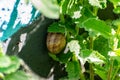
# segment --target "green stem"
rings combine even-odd
[[[83,7],[83,0],[79,0],[79,1]]]
[[[113,60],[109,60],[111,61],[109,72],[108,70],[107,80],[111,80],[112,70],[114,61]]]
[[[93,37],[90,37],[90,49],[93,50]]]
[[[63,14],[60,14],[60,21],[63,23],[65,23],[65,19]]]
[[[70,38],[70,34],[68,30],[66,33],[67,37],[66,35],[67,42]]]
[[[90,63],[90,80],[94,80],[94,70],[93,65],[94,64]],[[93,37],[90,37],[90,49],[93,50],[93,44],[94,42]],[[94,7],[96,8],[93,8],[93,12],[95,16],[97,16],[98,8]]]
[[[85,80],[85,77],[83,73],[82,72],[82,68],[80,64],[79,62],[80,70],[81,68],[80,77],[81,80]],[[73,53],[72,61],[77,61],[78,63],[78,59],[77,56]]]
[[[76,36],[79,35],[79,27],[77,26],[75,26],[76,34]]]
[[[90,67],[90,80],[94,80],[94,75],[93,64],[91,62]]]
[[[94,7],[93,10],[94,15],[97,16],[98,10],[98,8],[96,7]]]
[[[85,77],[83,73],[81,72],[80,76],[81,80],[85,80]]]
[[[120,66],[118,66],[112,78],[112,80],[115,80],[115,78],[120,68]]]
[[[78,59],[75,54],[74,52],[73,54],[72,61],[78,61]]]
[[[94,72],[93,65],[94,64],[90,63],[90,80],[94,80]],[[93,37],[90,37],[90,49],[93,50]]]

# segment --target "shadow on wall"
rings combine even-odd
[[[21,28],[20,30],[11,37],[11,39],[6,40],[4,44],[7,45],[6,49],[6,53],[9,55],[16,55],[16,54],[23,59],[28,66],[36,73],[42,77],[49,78],[52,74],[53,73],[54,75],[54,80],[58,80],[58,78],[64,75],[64,71],[62,69],[64,65],[59,64],[59,63],[54,61],[48,56],[48,52],[46,46],[46,41],[47,27],[55,20],[51,20],[46,18],[42,16],[40,18],[31,24],[26,27]],[[53,68],[53,71],[52,70]]]

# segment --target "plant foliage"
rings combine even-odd
[[[49,53],[49,56],[53,58],[53,60],[60,62],[60,63],[65,65],[66,73],[67,71],[67,76],[63,76],[65,77],[60,79],[69,80],[98,80],[99,77],[99,80],[120,80],[120,29],[120,21],[119,17],[120,9],[120,0],[30,0],[36,8],[42,12],[44,16],[54,19],[59,19],[54,22],[48,28],[48,32],[59,33],[65,34],[67,42],[65,48],[61,53],[57,55]],[[11,60],[17,59],[15,58],[9,58],[5,56],[4,56],[0,59],[2,62],[5,58],[6,63],[1,62],[0,67],[11,68],[12,65],[16,68],[13,68],[16,70],[18,68],[19,64],[14,65],[10,63],[12,62],[17,63]],[[115,19],[110,19],[112,18],[108,17],[104,19],[100,16],[104,16],[105,14],[109,15],[109,13],[106,13],[104,11],[108,9],[108,6],[112,6],[114,8],[110,8],[112,15]],[[5,71],[1,68],[3,72],[9,73],[10,72],[14,71],[14,70],[10,69],[10,71]],[[105,13],[101,13],[100,13],[101,10],[103,12]],[[99,14],[97,13],[102,14],[104,14],[102,15],[97,15]],[[16,75],[20,73],[19,71]],[[86,75],[89,74],[89,76]]]
[[[0,46],[1,51],[0,49],[0,79],[5,80],[29,80],[28,74],[27,76],[26,74],[23,70],[19,70],[21,64],[20,59],[16,56],[10,56],[6,55],[2,52],[2,48]]]
[[[66,67],[66,71],[68,74],[65,79],[70,80],[97,80],[94,78],[98,75],[100,80],[119,80],[120,78],[118,75],[119,75],[120,65],[119,66],[120,60],[119,58],[120,54],[120,47],[119,43],[120,39],[120,22],[119,17],[115,17],[115,19],[113,20],[108,17],[106,20],[102,19],[98,14],[98,12],[103,10],[107,8],[108,6],[109,5],[114,7],[112,8],[111,9],[111,13],[118,15],[120,12],[120,1],[118,0],[55,0],[59,3],[56,4],[59,6],[59,20],[50,25],[48,29],[48,32],[57,32],[65,34],[67,41],[66,47],[64,51],[57,55],[51,54],[50,52],[50,57],[51,57],[55,60],[65,65]],[[54,11],[53,15],[48,15],[50,16],[53,18],[54,18],[54,14],[57,15]],[[50,5],[52,1],[56,1],[54,0],[52,0],[47,2],[49,2]],[[83,73],[87,73],[90,75],[88,78],[86,74]],[[84,68],[87,67],[84,65],[88,64],[90,66],[87,66],[88,68]],[[40,12],[43,8],[45,11],[45,9],[44,6],[42,9],[42,6]],[[45,3],[44,5],[45,5],[49,3]],[[50,10],[51,9],[47,9],[47,7],[46,10]],[[57,3],[53,4],[54,5]]]

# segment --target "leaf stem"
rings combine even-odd
[[[112,80],[115,80],[115,77],[120,68],[120,66],[118,66],[112,78]]]
[[[79,28],[76,24],[75,28],[76,30],[76,36],[79,35]]]
[[[81,80],[85,80],[84,74],[82,73],[82,71],[80,71],[80,78]],[[72,61],[78,61],[78,59],[74,53],[72,58]],[[80,66],[80,69],[82,69],[81,66]],[[80,65],[80,64],[79,65]]]
[[[94,75],[93,64],[91,62],[90,67],[90,80],[94,80]]]
[[[93,47],[93,37],[90,37],[90,48],[92,51]]]
[[[81,71],[80,78],[81,76],[81,80],[85,80],[85,77],[83,73]]]
[[[96,7],[94,7],[93,10],[94,15],[97,16],[98,10],[98,8]]]
[[[94,75],[93,64],[91,62],[89,68],[90,66],[90,80],[94,80]],[[93,47],[93,37],[90,37],[90,48],[92,51]]]
[[[111,62],[109,71],[108,72],[107,80],[111,80],[111,75],[113,66],[114,60],[111,59],[110,62]]]
[[[63,23],[65,23],[65,19],[63,14],[60,14],[60,21]]]

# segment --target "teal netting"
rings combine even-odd
[[[39,11],[36,10],[31,4],[31,3],[26,4],[25,1],[26,0],[0,0],[0,41],[3,41],[10,37],[12,35],[18,30],[22,27],[26,26],[28,24],[32,23],[32,22],[36,17],[40,15]]]

